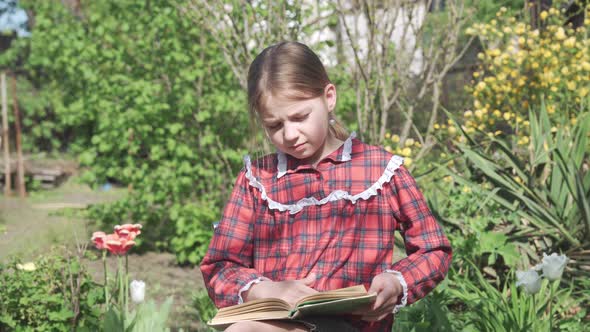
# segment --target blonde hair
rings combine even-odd
[[[326,86],[331,82],[323,65],[318,56],[306,45],[296,42],[282,42],[266,48],[256,57],[249,67],[248,76],[248,102],[252,123],[258,119],[260,110],[264,108],[267,97],[279,95],[286,98],[297,100],[315,98],[323,95]],[[348,136],[348,131],[335,119],[330,124],[330,134],[341,140],[345,140]]]

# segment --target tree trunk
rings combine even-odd
[[[6,81],[6,76],[5,72],[1,72],[0,87],[2,98],[2,126],[4,149],[4,163],[5,181],[4,192],[5,196],[11,195],[11,169],[10,165],[9,142],[9,136],[8,117],[7,104]]]
[[[26,192],[25,179],[24,168],[24,164],[22,152],[21,137],[20,114],[18,106],[17,93],[16,78],[16,74],[13,73],[12,78],[12,84],[13,106],[15,121],[16,140],[17,160],[17,183],[19,195],[21,198],[25,198],[27,194]]]

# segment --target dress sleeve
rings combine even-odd
[[[404,167],[400,165],[391,181],[393,194],[390,200],[398,222],[397,227],[404,239],[407,257],[393,264],[388,271],[397,275],[404,289],[404,294],[398,301],[400,307],[414,302],[422,298],[444,279],[448,271],[452,256],[451,246],[442,229],[435,219],[414,179]]]
[[[205,285],[210,296],[218,308],[224,307],[241,303],[241,292],[249,288],[252,283],[265,279],[258,271],[253,268],[253,230],[255,218],[255,210],[256,198],[252,189],[249,185],[243,169],[238,176],[229,200],[225,208],[221,219],[214,232],[208,251],[200,265]]]

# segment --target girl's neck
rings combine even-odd
[[[326,139],[325,143],[321,149],[317,151],[316,155],[306,160],[301,160],[304,162],[309,164],[315,168],[322,159],[329,155],[336,150],[341,147],[344,142],[341,140],[330,134]]]

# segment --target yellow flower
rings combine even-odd
[[[571,48],[575,47],[576,39],[576,38],[572,36],[564,41],[564,43],[563,43],[565,47]]]
[[[410,147],[410,146],[414,145],[415,141],[413,140],[415,139],[410,138],[406,139],[406,140],[404,144],[406,147]]]
[[[407,147],[406,147],[402,149],[400,154],[403,156],[410,156],[412,152],[411,148]]]
[[[449,134],[453,135],[454,134],[455,134],[457,130],[456,127],[452,126],[449,126],[448,129]]]
[[[570,121],[570,123],[573,125],[571,126],[575,126],[577,123],[577,119],[576,117],[572,117]]]
[[[590,92],[588,88],[584,87],[582,88],[580,88],[578,92],[579,92],[580,97],[585,97]]]
[[[539,64],[537,62],[533,62],[531,65],[532,68],[535,69],[539,68]]]
[[[474,113],[470,110],[464,112],[464,117],[467,118],[471,117],[473,114]]]
[[[445,176],[443,179],[443,181],[449,183],[453,181],[453,180],[452,176]]]
[[[541,20],[545,20],[548,16],[548,15],[547,11],[542,11],[539,16],[540,16]]]
[[[550,90],[553,92],[557,92],[558,90],[559,89],[555,86],[551,86]]]
[[[32,262],[27,262],[29,263],[21,264],[16,264],[16,268],[19,270],[28,271],[30,271],[28,272],[36,270],[36,267],[34,263]]]
[[[384,149],[388,152],[392,153],[392,148],[389,146],[385,146],[385,148]]]
[[[565,33],[565,29],[564,31],[563,27],[559,27],[556,32],[555,36],[557,40],[563,40],[567,38],[566,34]]]
[[[398,143],[400,141],[400,137],[396,134],[395,134],[391,136],[391,141],[395,143]]]
[[[409,167],[410,167],[413,161],[412,158],[408,157],[404,158],[404,166]]]
[[[476,85],[476,91],[483,91],[485,89],[486,85],[486,83],[482,81],[480,82]]]
[[[495,131],[494,134],[496,136],[503,134],[502,133],[502,131],[498,130],[499,131]]]
[[[462,189],[463,192],[466,193],[471,193],[472,191],[470,187],[466,186],[465,185]]]
[[[503,115],[503,118],[507,121],[509,121],[511,117],[511,114],[509,112],[505,112]]]
[[[572,91],[574,91],[576,88],[576,83],[573,81],[568,81],[566,84],[568,89]]]
[[[525,45],[526,41],[527,40],[523,37],[519,37],[518,40],[519,46],[521,46],[521,47]]]
[[[565,66],[561,69],[561,73],[564,75],[568,75],[569,73],[569,68],[566,66]]]
[[[555,106],[553,105],[548,105],[547,108],[546,107],[548,113],[551,114],[555,113]]]
[[[493,111],[493,115],[498,118],[500,118],[502,115],[501,111],[500,111],[496,109],[496,110]]]
[[[483,113],[482,110],[476,110],[475,113],[474,113],[477,118],[480,119],[483,117]]]
[[[437,123],[436,123],[433,125],[434,129],[440,129],[440,125]]]
[[[391,135],[388,131],[385,135],[385,138],[389,139],[391,136]]]
[[[586,71],[590,71],[590,63],[587,61],[585,61],[581,63],[581,67]]]

